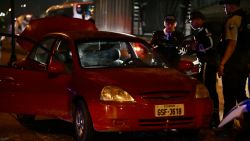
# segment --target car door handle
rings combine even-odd
[[[16,80],[12,77],[8,76],[0,76],[0,83],[4,84],[9,83],[14,83],[15,81]]]

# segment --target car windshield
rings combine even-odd
[[[79,56],[80,63],[83,68],[91,68],[112,67],[164,67],[165,65],[161,59],[154,54],[153,53],[149,47],[147,47],[148,45],[141,42],[136,42],[118,41],[114,41],[98,40],[100,41],[83,42],[77,43],[78,56]]]

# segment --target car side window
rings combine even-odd
[[[72,72],[73,62],[72,57],[72,53],[69,47],[69,45],[67,41],[63,40],[58,40],[54,50],[53,59],[53,61],[58,61],[63,64],[66,72]]]
[[[55,39],[51,38],[47,39],[46,39],[39,44],[35,46],[31,53],[31,56],[30,54],[29,58],[34,60],[42,64],[47,64],[47,62],[48,62],[51,50],[52,47],[55,41]]]
[[[78,45],[79,55],[82,67],[110,67],[119,66],[122,64],[120,47],[121,47],[121,43],[117,41],[98,41],[94,42],[82,43]]]

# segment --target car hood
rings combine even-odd
[[[124,69],[114,68],[112,69],[95,69],[90,71],[83,70],[83,71],[82,75],[86,75],[84,77],[93,82],[103,87],[108,85],[117,86],[129,92],[137,93],[138,92],[145,93],[149,92],[164,91],[184,91],[186,92],[193,91],[197,82],[196,80],[188,76],[181,73],[174,69],[154,68],[132,68]]]

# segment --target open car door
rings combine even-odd
[[[70,73],[63,73],[60,63],[56,63],[59,61],[54,61],[53,52],[54,47],[59,45],[58,39],[54,38],[48,38],[50,39],[45,39],[38,43],[34,44],[31,52],[22,59],[12,66],[4,65],[0,65],[0,112],[4,112],[17,113],[28,115],[34,115],[38,114],[47,115],[61,115],[62,117],[68,114],[64,111],[68,111],[69,105],[68,103],[69,99],[69,95],[67,90],[71,79]],[[16,36],[20,42],[23,38]],[[59,44],[67,46],[67,43],[61,43]],[[20,45],[16,42],[17,46]],[[26,39],[25,42],[29,42]],[[33,44],[30,41],[29,44]]]

